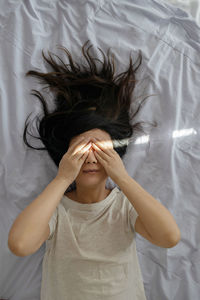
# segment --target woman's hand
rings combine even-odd
[[[108,176],[115,182],[116,182],[125,176],[129,175],[128,174],[120,157],[118,153],[113,149],[113,145],[111,141],[102,142],[95,139],[92,139],[93,142],[92,147],[95,149],[94,154],[97,159],[99,162],[104,168]]]
[[[91,143],[87,144],[91,138],[87,138],[81,137],[74,142],[69,146],[68,150],[63,156],[59,164],[59,169],[56,177],[63,178],[70,181],[70,184],[75,180],[78,175],[83,164],[88,155],[88,150],[91,146]]]

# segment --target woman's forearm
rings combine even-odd
[[[160,242],[165,242],[166,238],[170,242],[174,242],[180,240],[180,230],[173,217],[169,210],[151,195],[146,191],[133,179],[129,175],[124,178],[119,178],[117,183],[121,189],[133,206],[137,212],[146,230],[153,239]]]
[[[66,179],[55,177],[47,186],[38,197],[33,200],[18,216],[14,222],[10,230],[8,240],[8,245],[10,249],[22,249],[19,251],[24,251],[28,253],[32,250],[36,249],[40,243],[41,238],[44,234],[44,232],[47,228],[49,222],[57,206],[61,200],[65,191],[70,184]]]

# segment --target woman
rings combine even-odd
[[[154,244],[164,247],[173,247],[179,240],[179,230],[170,212],[133,180],[128,174],[122,162],[122,158],[126,152],[128,142],[131,137],[136,137],[137,130],[141,128],[139,122],[132,126],[130,113],[131,95],[136,84],[135,74],[142,60],[141,53],[139,55],[139,64],[134,68],[130,57],[129,69],[114,78],[115,65],[109,61],[109,52],[107,62],[103,53],[104,59],[103,63],[98,59],[92,59],[87,49],[87,56],[84,49],[86,44],[81,48],[89,66],[89,70],[84,66],[75,65],[68,50],[63,48],[69,59],[71,71],[59,57],[60,65],[50,55],[50,59],[42,55],[55,72],[41,73],[34,71],[30,71],[26,74],[35,76],[43,82],[47,83],[51,91],[55,93],[55,109],[50,113],[43,95],[36,90],[34,94],[41,101],[44,111],[44,116],[40,122],[38,131],[41,139],[46,148],[33,148],[26,140],[27,124],[24,131],[24,141],[29,147],[39,150],[47,150],[52,159],[58,167],[58,172],[54,179],[45,189],[15,220],[10,231],[8,244],[12,252],[19,256],[25,256],[36,252],[45,241],[47,246],[43,261],[43,267],[41,293],[41,299],[54,299],[87,300],[91,299],[140,300],[146,299],[135,244],[135,231]],[[118,186],[111,190],[106,188],[106,181],[109,176]],[[102,63],[102,68],[98,71],[95,60]]]

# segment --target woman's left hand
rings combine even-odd
[[[113,144],[110,140],[105,142],[99,141],[95,139],[92,139],[92,147],[95,149],[94,154],[97,159],[99,162],[104,168],[107,174],[116,184],[118,180],[119,180],[123,178],[128,175],[128,174],[121,159],[119,155],[113,148]]]

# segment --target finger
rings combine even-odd
[[[111,152],[114,152],[112,151],[113,149],[111,143],[108,141],[109,142],[105,141],[107,142],[102,142],[96,141],[98,142],[93,143],[94,148],[96,149],[95,146],[96,146],[108,155],[111,156]]]
[[[84,161],[85,161],[86,157],[87,158],[89,151],[88,149],[82,156],[80,159]]]
[[[85,145],[84,144],[81,148],[80,146],[79,149],[73,154],[75,155],[79,157],[80,157],[85,154],[85,152],[89,151],[89,150],[91,146],[91,141],[89,144]]]
[[[72,153],[73,155],[77,153],[77,152],[81,150],[86,146],[89,141],[89,137],[87,138],[85,138],[79,139],[79,141],[75,143],[75,144],[72,148]]]
[[[98,139],[94,138],[91,139],[91,140],[98,145],[103,147],[107,149],[113,149],[113,144],[112,140],[108,140],[102,141]]]
[[[94,143],[93,146],[95,150],[101,157],[105,159],[108,158],[108,154],[110,156],[106,148],[104,152],[104,149],[102,149],[96,145]]]
[[[73,137],[70,141],[69,144],[69,152],[71,152],[72,153],[77,145],[81,143],[79,142],[82,142],[84,139],[84,137],[82,136],[80,137],[75,141],[73,141]]]
[[[111,158],[112,157],[110,157],[100,149],[95,149],[94,153],[99,161],[103,164],[106,163],[108,163]]]
[[[105,161],[105,160],[102,159],[102,158],[96,150],[94,153],[94,154],[97,158],[99,162],[103,165]]]

